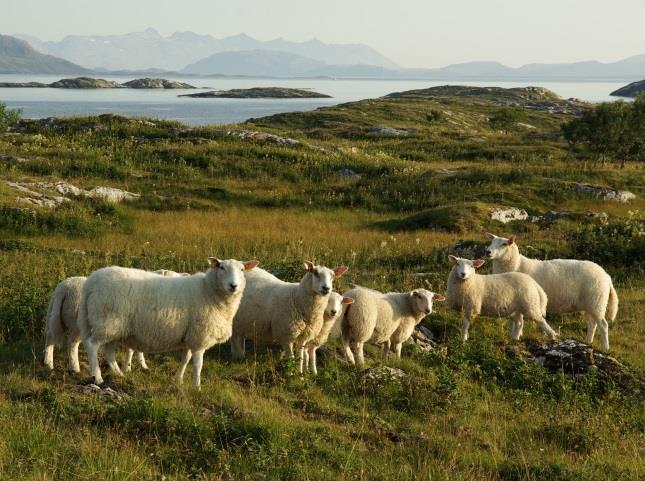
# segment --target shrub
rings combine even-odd
[[[5,103],[0,102],[0,133],[4,132],[10,127],[17,123],[20,119],[21,111],[17,109],[9,110],[6,107]]]

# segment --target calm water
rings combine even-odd
[[[318,107],[382,96],[394,92],[450,84],[509,87],[521,87],[529,85],[543,86],[566,98],[573,97],[595,102],[615,99],[608,93],[622,86],[624,82],[498,82],[446,81],[330,80],[224,79],[173,77],[172,79],[207,88],[188,91],[178,90],[99,89],[95,90],[39,89],[0,89],[0,100],[12,108],[22,108],[24,118],[38,118],[56,116],[99,114],[109,112],[132,116],[172,119],[195,125],[235,123],[254,117],[259,117],[282,112],[311,110]],[[327,99],[199,99],[177,97],[178,94],[215,89],[246,88],[259,86],[273,86],[311,89],[334,97]],[[61,78],[60,76],[0,75],[0,82],[16,82],[35,81],[50,83]],[[103,77],[121,82],[129,80],[134,77]]]

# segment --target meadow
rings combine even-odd
[[[643,317],[645,313],[645,179],[643,162],[600,162],[571,148],[560,136],[561,125],[573,116],[525,107],[523,93],[502,91],[487,95],[462,96],[448,90],[440,94],[385,97],[299,113],[280,114],[237,125],[189,128],[177,122],[104,116],[21,122],[20,127],[0,136],[0,462],[0,479],[313,479],[528,480],[637,480],[644,476],[645,431]],[[476,255],[486,243],[485,232],[516,235],[522,253],[537,258],[575,257],[598,261],[612,276],[621,302],[617,320],[610,324],[611,353],[634,374],[629,386],[601,373],[577,376],[548,371],[516,353],[544,340],[530,323],[520,344],[508,341],[506,319],[480,318],[471,325],[471,340],[464,345],[459,338],[459,315],[436,303],[435,312],[423,321],[438,342],[438,348],[427,353],[405,344],[402,359],[381,360],[377,346],[368,348],[368,365],[393,365],[408,374],[402,381],[371,385],[336,355],[336,343],[320,356],[319,376],[297,376],[294,363],[284,360],[275,346],[257,345],[244,362],[231,361],[228,344],[211,348],[205,359],[201,391],[173,384],[179,353],[150,355],[149,371],[106,380],[124,399],[112,402],[73,390],[87,375],[84,352],[80,378],[66,373],[63,349],[57,350],[53,374],[43,367],[44,318],[50,294],[60,280],[108,265],[193,272],[206,270],[206,257],[254,259],[287,281],[301,278],[303,260],[350,267],[338,286],[342,292],[354,283],[389,292],[424,287],[443,293],[450,266],[447,256],[457,242]],[[64,180],[82,188],[110,186],[141,194],[140,199],[115,205],[99,199],[74,199],[54,208],[28,207],[5,181],[36,182]],[[520,207],[536,217],[554,211],[570,213],[563,219],[542,222],[516,221],[505,225],[489,218],[492,207]],[[628,203],[604,201],[573,189],[574,181],[628,190],[637,196]],[[561,337],[584,338],[585,323],[578,315],[548,318]],[[297,140],[292,142],[234,135],[241,131],[258,131]],[[519,104],[512,120],[504,122],[508,101]],[[398,128],[398,135],[383,134],[380,127]],[[338,175],[347,168],[361,177]]]

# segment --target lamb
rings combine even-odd
[[[54,369],[53,358],[54,346],[62,344],[63,338],[67,337],[68,370],[72,373],[80,373],[80,367],[78,353],[78,347],[81,341],[77,320],[82,288],[87,278],[83,277],[70,277],[60,282],[56,287],[49,304],[46,320],[46,341],[44,353],[44,364],[52,370]],[[126,371],[130,371],[132,367],[133,350],[128,350],[127,357]],[[148,369],[143,353],[138,353],[138,360],[143,370]]]
[[[448,276],[447,295],[448,307],[458,312],[463,312],[462,325],[462,338],[465,342],[468,338],[468,330],[470,322],[474,317],[481,314],[489,317],[506,316],[510,317],[509,332],[511,339],[520,340],[523,330],[524,317],[535,320],[545,335],[551,339],[555,339],[557,335],[545,320],[547,301],[547,296],[543,289],[529,276],[523,273],[513,272],[501,274],[479,275],[474,271],[486,262],[481,259],[474,261],[456,257],[450,254],[449,258],[455,265]]]
[[[331,269],[305,261],[304,265],[306,272],[299,283],[289,283],[281,280],[262,269],[257,269],[247,276],[247,289],[233,323],[233,335],[231,341],[231,349],[233,357],[239,359],[245,356],[245,338],[279,343],[288,357],[293,359],[295,346],[299,362],[299,372],[303,373],[304,353],[304,346],[319,333],[323,324],[323,314],[335,280],[347,271],[347,267],[341,266]]]
[[[602,267],[590,261],[582,260],[558,259],[544,261],[525,257],[519,253],[515,235],[505,238],[487,234],[492,241],[485,254],[492,260],[493,273],[518,272],[528,274],[542,287],[548,296],[547,313],[558,314],[573,312],[582,312],[587,324],[586,342],[592,344],[597,326],[599,330],[602,349],[609,350],[609,338],[607,318],[614,321],[618,310],[618,298],[610,277]]]
[[[323,314],[323,324],[317,335],[306,344],[304,352],[305,365],[317,376],[316,352],[319,347],[327,342],[333,329],[339,324],[344,312],[344,307],[353,303],[353,299],[349,297],[345,297],[337,292],[332,292],[329,296],[328,302]]]
[[[166,277],[138,270],[118,267],[109,267],[97,270],[86,281],[82,291],[78,322],[90,362],[90,373],[97,385],[103,382],[98,362],[98,349],[104,345],[106,360],[114,374],[122,375],[113,353],[115,346],[120,343],[143,352],[159,352],[182,350],[182,359],[176,377],[180,384],[188,362],[193,358],[193,384],[199,388],[201,383],[201,372],[205,350],[230,338],[232,330],[232,320],[239,306],[245,287],[245,272],[250,271],[258,265],[257,261],[220,260],[210,256],[208,272],[183,277]]]
[[[432,299],[443,300],[443,296],[423,289],[416,289],[410,292],[398,293],[384,293],[374,290],[356,286],[343,294],[345,296],[353,298],[354,302],[346,310],[341,323],[342,334],[341,338],[346,358],[353,364],[364,365],[364,359],[363,346],[365,342],[383,345],[383,354],[386,358],[394,341],[396,355],[400,357],[402,343],[409,338],[414,328],[424,317],[432,312]]]

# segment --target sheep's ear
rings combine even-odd
[[[420,292],[419,294],[418,290],[413,290],[411,293],[412,296],[416,297],[420,297]]]
[[[339,266],[335,268],[334,267],[333,271],[336,277],[339,277],[343,275],[348,269],[348,267],[344,266]]]
[[[433,293],[433,300],[436,301],[445,301],[445,296],[439,293]]]
[[[313,262],[309,261],[304,261],[304,269],[310,272],[314,270],[315,266]]]
[[[449,255],[448,257],[450,261],[454,263],[458,262],[459,258],[453,255]]]
[[[255,260],[251,260],[244,263],[244,270],[246,271],[250,271],[252,270],[259,265],[259,261]]]
[[[489,233],[488,232],[485,234],[488,239],[492,240],[496,238],[497,236],[493,235],[495,234]]]
[[[215,267],[219,267],[222,261],[214,257],[208,257],[208,262],[209,266],[215,268]]]
[[[473,265],[476,269],[480,267],[485,264],[485,260],[483,259],[478,259],[473,261]]]
[[[340,303],[345,304],[352,304],[354,301],[354,299],[349,297],[343,297],[342,302]]]
[[[507,244],[510,245],[514,244],[516,240],[516,236],[515,235],[511,235],[508,239]]]

